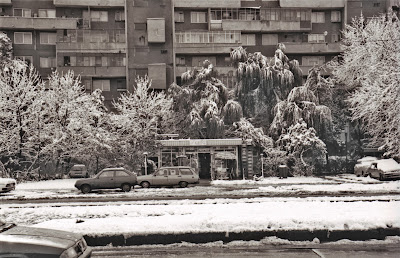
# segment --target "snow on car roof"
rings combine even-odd
[[[365,156],[367,157],[364,157],[360,159],[359,159],[356,161],[360,163],[363,162],[368,162],[378,160],[378,158],[370,156]]]
[[[400,170],[400,164],[398,163],[393,159],[381,159],[383,160],[378,160],[376,161],[378,168],[384,171],[389,171]]]

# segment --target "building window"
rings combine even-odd
[[[174,16],[175,22],[184,22],[184,12],[180,11],[176,11],[175,13],[174,11]]]
[[[21,17],[32,17],[31,13],[31,9],[23,8],[15,8],[14,10],[13,8],[14,16]]]
[[[191,12],[191,23],[207,23],[207,17],[206,12]]]
[[[325,41],[325,35],[323,34],[309,34],[308,37],[308,42],[311,43],[324,43]]]
[[[117,82],[117,91],[124,91],[128,90],[126,88],[126,80],[120,79],[118,79]]]
[[[16,56],[14,57],[17,61],[18,60],[22,61],[29,65],[32,64],[33,60],[33,57],[31,56]]]
[[[264,19],[270,21],[279,21],[280,19],[280,10],[278,9],[266,9],[264,13]]]
[[[56,57],[40,57],[40,67],[43,68],[53,68],[57,66],[56,61]]]
[[[185,57],[176,57],[176,65],[185,65]]]
[[[302,10],[298,11],[300,12],[300,20],[303,21],[310,21],[311,19],[311,11],[309,10]]]
[[[108,22],[108,12],[106,11],[90,11],[90,20],[93,22]],[[83,11],[83,17],[89,17],[89,12],[87,11]]]
[[[297,18],[297,14],[295,10],[284,10],[284,8],[281,12],[281,20],[286,21],[296,21]]]
[[[380,3],[379,3],[375,2],[377,3],[373,3],[373,7],[380,7]]]
[[[32,44],[32,33],[30,32],[14,32],[14,44]]]
[[[84,56],[83,59],[83,66],[95,66],[95,56]]]
[[[278,35],[276,34],[262,34],[262,45],[277,45],[278,43]]]
[[[242,34],[241,37],[241,43],[246,46],[252,46],[256,45],[255,38],[255,34]]]
[[[38,13],[39,15],[39,17],[43,17],[54,18],[56,17],[56,10],[54,9],[39,9]]]
[[[54,33],[41,32],[40,35],[40,44],[51,45],[55,45],[56,43],[56,39],[57,35],[58,34]]]
[[[302,65],[305,66],[319,66],[324,64],[325,62],[325,56],[303,56],[302,59]]]
[[[325,23],[325,13],[323,12],[312,12],[311,15],[311,22],[314,23]]]
[[[116,11],[115,14],[115,21],[125,21],[125,12],[123,11]]]
[[[332,11],[331,14],[331,22],[341,22],[341,12],[339,11]]]
[[[89,80],[85,79],[87,80],[82,80],[82,84],[85,88],[85,89],[90,91],[91,89],[91,80]]]
[[[93,80],[93,90],[99,89],[103,91],[110,91],[110,80]]]

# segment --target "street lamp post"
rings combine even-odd
[[[263,163],[263,153],[261,153],[261,166],[262,178],[264,178],[264,174]]]
[[[145,157],[145,175],[147,175],[147,157],[148,153],[146,152],[143,153]]]

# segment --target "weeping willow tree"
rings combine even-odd
[[[267,58],[259,52],[252,53],[248,53],[241,47],[234,49],[231,53],[231,58],[236,69],[237,73],[238,85],[236,94],[239,102],[242,106],[245,117],[254,117],[261,116],[264,122],[263,126],[268,126],[271,122],[271,110],[280,100],[285,99],[293,87],[301,85],[302,79],[302,74],[297,60],[291,60],[284,54],[285,46],[279,43],[273,58]]]
[[[319,68],[315,68],[310,71],[304,86],[299,86],[292,89],[285,100],[280,101],[274,108],[274,118],[270,127],[270,133],[276,140],[280,135],[284,134],[289,127],[303,121],[306,123],[309,128],[311,127],[315,129],[317,136],[324,140],[326,140],[331,132],[332,122],[332,117],[330,108],[322,103],[327,104],[332,100],[331,95],[331,82],[320,75]]]
[[[175,84],[171,85],[168,91],[169,95],[173,97],[173,109],[175,113],[176,127],[181,137],[206,139],[204,138],[221,138],[225,136],[225,127],[232,124],[237,121],[243,116],[240,104],[232,99],[233,95],[221,81],[215,78],[216,72],[212,64],[206,60],[201,68],[190,70],[182,74],[183,85],[181,86]]]

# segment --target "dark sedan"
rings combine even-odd
[[[120,188],[125,192],[129,192],[133,186],[137,184],[137,177],[136,173],[127,170],[123,168],[106,168],[101,171],[92,178],[86,179],[81,179],[76,181],[75,186],[78,189],[82,191],[82,193],[88,193],[96,189],[111,189]]]
[[[0,222],[0,257],[43,257],[50,258],[54,257],[71,258],[79,258],[90,257],[92,252],[91,248],[87,246],[86,242],[82,235],[64,231],[30,227],[17,226],[13,224],[7,224],[1,221]]]

